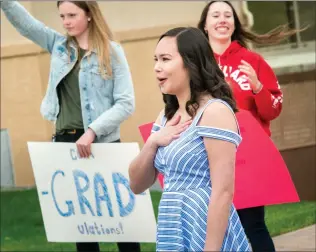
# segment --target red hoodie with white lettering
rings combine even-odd
[[[270,127],[270,121],[278,117],[281,111],[282,107],[283,96],[277,79],[272,69],[263,58],[262,56],[241,46],[237,41],[233,41],[222,55],[218,55],[214,53],[214,55],[219,65],[225,76],[226,80],[232,89],[237,103],[238,108],[250,111],[254,117],[258,120],[268,135],[271,136]],[[244,60],[250,64],[256,72],[258,80],[260,81],[263,87],[258,93],[254,94],[252,91],[251,87],[246,78],[245,74],[239,71],[238,67],[241,63],[241,60]]]

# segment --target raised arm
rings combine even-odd
[[[44,49],[51,53],[55,42],[57,38],[63,36],[54,30],[48,27],[38,20],[33,17],[21,4],[15,1],[6,1],[1,1],[1,8],[9,21],[17,30],[21,35],[29,39]]]

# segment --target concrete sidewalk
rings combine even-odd
[[[316,235],[316,225],[314,225],[301,229],[275,237],[273,239],[275,244],[276,250],[277,251],[316,251],[316,241],[315,243]]]

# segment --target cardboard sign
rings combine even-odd
[[[236,114],[242,137],[242,141],[238,148],[236,155],[235,180],[234,206],[238,209],[267,205],[298,202],[299,198],[292,180],[285,163],[280,153],[272,141],[254,117],[247,111],[242,110]],[[150,134],[153,123],[149,123],[140,126],[139,129],[145,142]],[[159,181],[163,188],[163,177],[160,173]]]
[[[92,156],[88,159],[79,159],[75,143],[49,143],[29,142],[28,146],[34,173],[47,239],[51,242],[156,242],[156,222],[149,190],[140,195],[134,195],[129,186],[128,168],[131,161],[140,151],[137,143],[92,144]]]

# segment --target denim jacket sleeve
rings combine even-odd
[[[118,44],[114,42],[111,42],[112,49],[114,50],[111,60],[113,72],[114,86],[113,93],[114,105],[108,110],[104,112],[93,122],[89,126],[95,133],[97,137],[103,136],[107,135],[117,128],[125,120],[134,112],[135,108],[135,99],[132,78],[126,57],[123,48]]]
[[[62,35],[52,29],[48,27],[38,20],[31,16],[29,12],[19,3],[15,1],[10,1],[6,0],[1,2],[1,8],[9,21],[18,31],[21,35],[31,40],[50,53],[51,53],[55,42],[57,37],[62,37]]]

